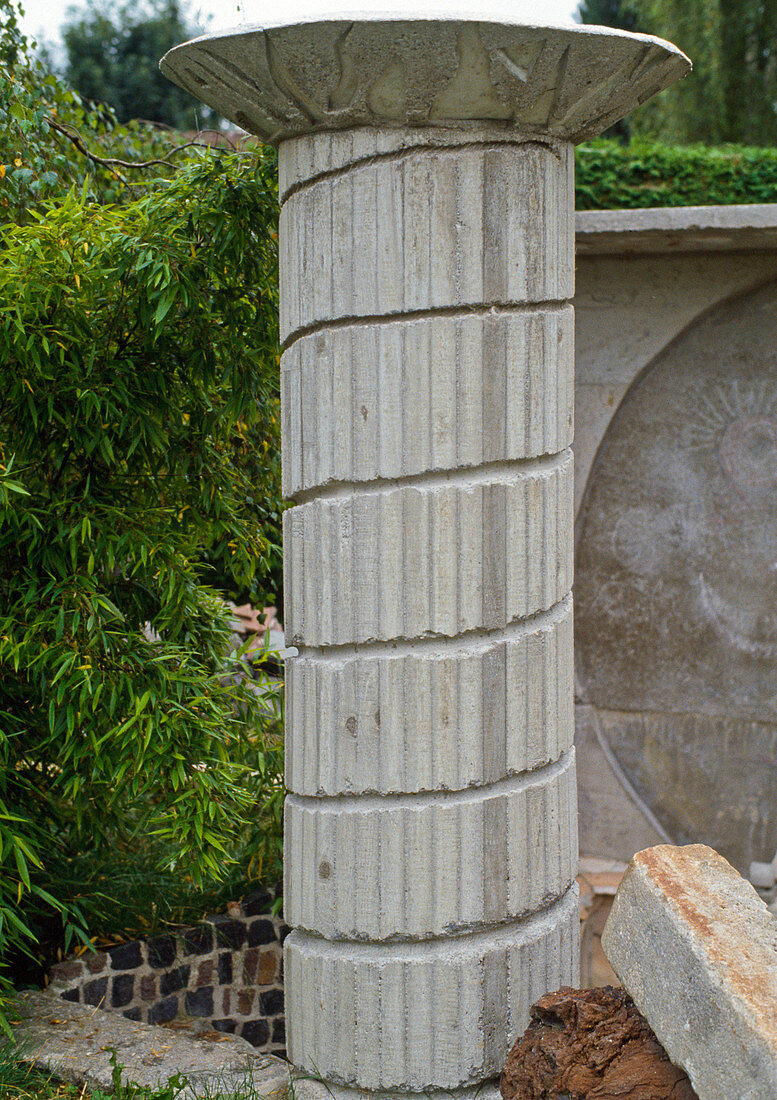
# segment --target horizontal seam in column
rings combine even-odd
[[[291,934],[297,940],[307,940],[322,954],[337,956],[344,947],[349,949],[351,954],[364,954],[371,962],[378,962],[377,954],[390,955],[394,953],[403,957],[411,956],[435,955],[440,947],[450,946],[454,950],[461,951],[462,945],[474,946],[492,939],[495,949],[511,946],[510,930],[531,930],[532,926],[542,925],[555,909],[562,909],[570,906],[570,894],[577,910],[577,897],[574,881],[561,894],[553,898],[547,905],[502,922],[457,929],[434,934],[423,938],[396,938],[391,940],[349,939],[329,939],[305,928],[295,927]]]
[[[533,769],[480,785],[453,790],[423,790],[414,792],[388,793],[373,792],[355,795],[349,794],[325,795],[301,795],[288,790],[287,801],[302,808],[316,809],[325,813],[367,809],[374,810],[376,806],[384,806],[396,809],[416,809],[425,805],[459,805],[477,802],[503,795],[520,794],[532,788],[552,782],[556,778],[569,770],[575,759],[574,745],[564,752],[557,759],[543,764]]]
[[[471,316],[496,317],[535,312],[544,309],[561,309],[572,306],[573,298],[534,301],[477,303],[434,307],[392,313],[349,316],[313,322],[295,329],[281,342],[283,350],[287,350],[301,338],[326,330],[360,326],[388,325],[417,320],[448,318],[456,319]]]
[[[282,205],[294,195],[323,181],[338,178],[356,170],[367,168],[379,163],[404,160],[423,152],[430,152],[454,155],[464,150],[477,149],[487,152],[500,150],[504,148],[531,146],[548,151],[559,157],[556,143],[543,141],[534,136],[527,135],[522,138],[491,139],[486,141],[472,141],[455,144],[422,142],[399,149],[369,154],[347,162],[339,167],[323,170],[297,183],[290,185],[279,199]]]
[[[568,447],[561,451],[527,458],[485,463],[479,465],[429,470],[394,478],[381,477],[362,481],[336,481],[301,490],[290,497],[298,507],[317,501],[348,500],[358,496],[368,496],[377,493],[415,487],[434,489],[448,486],[465,488],[481,484],[498,484],[513,480],[513,475],[540,476],[563,468],[572,457],[572,448]]]
[[[471,652],[479,643],[485,648],[496,643],[532,634],[562,622],[571,611],[572,597],[570,592],[560,601],[531,615],[516,619],[506,625],[494,629],[476,628],[450,636],[437,634],[412,638],[403,637],[357,643],[351,642],[314,646],[290,640],[286,644],[298,650],[298,656],[286,658],[293,662],[305,657],[317,659],[339,661],[351,657],[364,657],[372,654],[398,657],[433,653],[437,650],[440,656],[454,656],[458,650]]]

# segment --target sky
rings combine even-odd
[[[183,6],[195,16],[199,13],[200,22],[209,30],[214,31],[265,20],[272,22],[282,17],[285,5],[282,0],[191,0]],[[59,29],[73,0],[21,0],[26,13],[22,25],[27,34],[44,39],[55,47],[59,40]],[[578,5],[576,0],[512,0],[511,10],[534,23],[570,21]],[[336,0],[326,0],[322,9],[328,13],[347,8],[374,6],[363,2],[351,4]],[[391,6],[391,0],[382,0],[376,7],[386,8]],[[321,1],[312,0],[310,7],[312,11],[321,6]],[[84,3],[75,3],[78,8]]]

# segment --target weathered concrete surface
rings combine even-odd
[[[124,1067],[123,1081],[153,1087],[177,1074],[186,1077],[189,1083],[183,1097],[213,1097],[218,1094],[266,1097],[270,1100],[285,1100],[289,1082],[289,1065],[281,1059],[257,1052],[248,1042],[236,1036],[210,1031],[196,1038],[191,1032],[133,1022],[117,1014],[67,1002],[50,993],[22,992],[17,1003],[23,1021],[14,1033],[22,1058],[64,1080],[112,1091],[111,1051],[115,1051],[117,1062]]]
[[[575,744],[578,787],[580,858],[605,858],[627,863],[635,852],[654,845],[672,841],[645,803],[636,792],[604,738],[599,714],[596,707],[579,702],[575,709]]]
[[[507,3],[479,11],[475,22],[463,0],[314,19],[305,0],[291,0],[279,25],[265,25],[196,40],[170,52],[161,64],[168,75],[247,129],[279,145],[280,261],[284,488],[295,503],[284,515],[286,637],[300,652],[288,666],[286,917],[295,929],[284,945],[289,1051],[295,1066],[334,1088],[409,1093],[475,1089],[495,1078],[536,997],[577,977],[574,756],[569,749],[571,686],[572,435],[573,145],[689,71],[678,49],[654,39],[596,28],[517,26]]]
[[[581,141],[602,131],[656,93],[687,74],[691,63],[677,48],[659,39],[600,27],[526,25],[508,4],[494,0],[478,9],[478,23],[472,21],[472,7],[461,0],[438,0],[427,5],[387,4],[384,11],[334,7],[328,19],[313,18],[309,0],[293,0],[284,6],[282,20],[201,37],[169,51],[160,66],[170,79],[239,125],[273,143],[321,129],[461,124],[492,121],[518,127],[525,133]]]
[[[773,351],[777,338],[777,253],[581,258],[578,269],[576,497],[578,501],[576,571],[576,676],[580,757],[581,850],[588,855],[624,859],[659,840],[709,842],[744,873],[752,861],[770,860],[777,846],[777,503],[777,370]]]
[[[387,1091],[366,1093],[362,1088],[356,1089],[335,1084],[304,1074],[292,1073],[293,1100],[367,1100],[408,1100],[408,1093],[404,1091]],[[438,1090],[428,1089],[421,1093],[411,1095],[410,1100],[450,1100],[500,1100],[498,1079],[492,1082],[482,1083],[475,1087],[461,1089],[453,1093],[449,1090]]]
[[[568,144],[513,141],[507,132],[478,125],[467,130],[467,140],[427,128],[310,135],[285,141],[280,148],[284,475],[295,504],[285,515],[286,632],[300,654],[288,664],[286,917],[296,929],[285,943],[289,1052],[295,1065],[333,1086],[402,1092],[472,1088],[495,1077],[536,996],[577,976],[575,789],[571,734],[571,437],[572,151]]]
[[[570,145],[512,142],[508,133],[478,125],[467,130],[467,143],[429,129],[305,136],[284,142],[280,150],[284,445],[284,477],[296,504],[286,514],[286,628],[300,655],[289,663],[286,917],[296,929],[285,944],[289,1051],[295,1065],[335,1087],[403,1092],[472,1088],[495,1077],[533,999],[577,973],[575,792],[569,743],[571,671],[571,423],[572,165]]]
[[[721,856],[704,845],[681,847],[659,846],[637,854],[623,877],[601,943],[613,968],[673,1060],[686,1070],[701,1100],[773,1100],[777,1093],[777,922],[755,891]]]
[[[576,219],[576,247],[578,256],[676,253],[685,252],[769,252],[777,249],[777,204],[754,204],[749,205],[661,208],[630,210],[587,211],[578,213]]]
[[[684,1071],[672,1064],[648,1024],[623,990],[606,987],[593,990],[564,989],[544,996],[532,1009],[532,1020],[526,1032],[510,1053],[501,1077],[502,1100],[558,1100],[560,1096],[573,1100],[698,1100]]]

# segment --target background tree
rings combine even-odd
[[[691,57],[695,71],[672,90],[665,92],[633,116],[632,130],[668,142],[737,143],[768,146],[777,143],[777,0],[626,0],[636,18],[637,29],[671,39]]]
[[[91,3],[84,9],[70,8],[62,32],[66,55],[65,81],[85,100],[110,106],[119,122],[140,119],[182,130],[196,130],[213,123],[212,112],[164,77],[158,67],[159,60],[168,49],[200,33],[201,29],[188,20],[178,0],[152,0],[148,6],[134,4],[116,8],[112,5]]]
[[[617,28],[632,31],[636,29],[636,22],[634,14],[629,8],[625,0],[582,0],[577,11],[577,19],[584,24],[597,25]]]

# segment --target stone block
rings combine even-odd
[[[502,305],[570,299],[574,291],[574,220],[568,198],[573,169],[573,152],[567,144],[555,148],[539,143],[524,146],[519,158],[509,144],[494,147],[417,150],[398,173],[394,159],[363,163],[355,170],[308,184],[291,195],[282,207],[279,231],[281,338],[285,344],[298,331],[342,317],[377,317],[464,305]],[[316,226],[316,249],[309,248],[310,226]],[[526,194],[537,195],[537,206],[523,201]],[[537,217],[537,210],[553,211],[553,217]],[[358,226],[358,247],[354,248],[354,226]]]
[[[151,975],[145,974],[140,979],[140,996],[142,1001],[147,1002],[155,1000],[157,996],[157,979],[155,975]]]
[[[259,960],[257,982],[260,985],[267,985],[276,980],[278,973],[280,957],[274,950],[270,949],[262,950]]]
[[[182,934],[183,955],[205,955],[213,950],[213,927],[209,924],[202,924],[185,930]]]
[[[245,1040],[255,1047],[259,1047],[263,1046],[269,1042],[270,1034],[269,1025],[266,1020],[252,1020],[243,1023],[240,1027],[240,1033]]]
[[[103,972],[107,965],[108,958],[105,952],[89,952],[83,957],[83,961],[91,974],[99,974]]]
[[[700,1100],[773,1100],[777,1093],[777,923],[754,889],[718,854],[702,844],[680,848],[664,845],[638,853],[626,871],[602,938],[604,950],[619,978],[673,1060],[687,1071]]]
[[[260,993],[260,1007],[263,1015],[269,1017],[281,1014],[284,1010],[284,993],[282,989],[273,989]]]
[[[248,948],[245,952],[243,958],[243,981],[247,984],[253,983],[256,977],[257,966],[259,962],[260,952],[258,948]]]
[[[574,885],[561,900],[534,918],[486,932],[415,943],[379,944],[328,941],[294,930],[286,942],[286,1026],[290,1061],[304,1072],[359,1089],[418,1092],[476,1086],[497,1076],[513,1043],[528,1024],[530,1007],[544,991],[561,987],[578,968],[578,898]],[[447,1053],[444,1059],[438,1056],[442,1045]]]
[[[214,1007],[213,986],[205,986],[197,989],[187,991],[185,995],[185,1006],[187,1014],[194,1017],[207,1018],[213,1017]]]
[[[558,759],[573,744],[572,599],[565,599],[558,607],[498,637],[470,637],[447,647],[434,640],[423,646],[397,646],[379,653],[302,653],[286,665],[286,718],[294,734],[286,744],[286,783],[290,791],[304,796],[454,790],[495,782],[533,770]],[[379,755],[381,769],[374,768]]]
[[[226,34],[203,36],[167,52],[160,67],[172,81],[264,140],[300,148],[282,175],[286,190],[302,171],[305,175],[333,169],[331,150],[348,160],[411,146],[419,123],[437,124],[445,140],[471,141],[479,119],[494,120],[493,132],[580,141],[599,133],[690,71],[690,61],[675,47],[656,38],[593,27],[521,25],[528,12],[508,6],[478,9],[478,24],[461,22],[472,17],[472,8],[456,0],[433,5],[362,7],[356,22],[333,11],[323,22],[309,2],[287,3],[276,22],[239,28]],[[313,151],[304,135],[319,139]],[[390,119],[395,128],[377,122]]]
[[[213,918],[217,947],[225,947],[236,951],[244,944],[246,936],[245,923],[241,920],[232,919],[222,916]]]
[[[218,975],[218,984],[223,985],[229,985],[233,980],[233,962],[231,953],[227,952],[222,952],[218,957],[217,971]]]
[[[490,313],[393,321],[389,324],[326,329],[300,338],[282,355],[284,496],[330,484],[412,476],[435,470],[472,468],[487,463],[516,460],[558,453],[571,444],[573,420],[573,355],[574,319],[571,305],[539,305],[526,312],[507,314]],[[375,366],[370,372],[361,368],[366,361]]]
[[[115,975],[112,982],[111,999],[111,1006],[115,1008],[122,1007],[131,1003],[134,995],[135,976],[130,973]]]
[[[153,1024],[163,1024],[168,1023],[174,1019],[178,1013],[180,1005],[179,999],[177,995],[173,994],[161,1000],[150,1008],[148,1014],[149,1022]]]
[[[50,969],[50,979],[52,982],[63,983],[80,979],[83,975],[83,965],[81,961],[75,960],[69,960],[64,962],[56,964]]]
[[[83,991],[83,999],[86,1004],[103,1007],[105,1006],[108,989],[108,977],[106,976],[85,984]]]
[[[576,875],[576,795],[573,751],[556,763],[524,777],[483,789],[471,788],[464,791],[381,798],[302,799],[290,794],[286,800],[285,839],[298,854],[295,863],[287,865],[284,898],[288,917],[294,927],[317,932],[328,939],[380,941],[399,937],[417,939],[492,926],[546,907],[565,892]],[[405,884],[427,882],[427,889],[406,889]]]
[[[176,944],[174,936],[164,935],[152,938],[148,942],[148,957],[149,965],[155,969],[165,969],[170,967],[174,964],[176,956]]]
[[[142,953],[142,947],[140,942],[136,941],[127,944],[123,944],[113,948],[108,953],[112,970],[133,970],[142,965],[143,960]],[[152,940],[150,943],[156,942]]]
[[[191,1032],[160,1028],[135,1022],[121,1015],[64,1003],[50,994],[26,991],[18,996],[22,1022],[15,1032],[21,1059],[77,1085],[86,1084],[90,1090],[112,1091],[111,1053],[115,1050],[123,1067],[122,1080],[155,1089],[177,1073],[187,1077],[189,1085],[180,1095],[182,1100],[206,1099],[217,1094],[284,1099],[288,1085],[288,1066],[278,1059],[259,1054],[241,1039],[225,1036],[216,1041],[211,1037],[196,1037]]]
[[[286,636],[292,645],[320,646],[443,635],[448,638],[479,629],[498,630],[523,617],[551,609],[568,595],[572,577],[573,461],[567,452],[524,468],[481,472],[459,480],[427,481],[365,493],[326,496],[289,509],[284,514]]]
[[[197,986],[204,986],[209,985],[213,980],[215,968],[215,964],[213,959],[207,959],[199,964],[197,971]]]
[[[187,965],[180,966],[160,976],[160,993],[163,997],[182,989],[187,985],[190,974],[190,967]]]
[[[260,918],[251,922],[248,929],[248,945],[251,948],[270,943],[276,942],[277,938],[276,930],[273,921]]]

